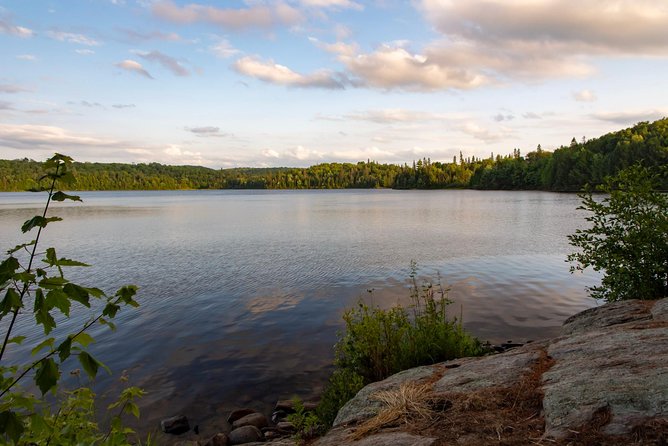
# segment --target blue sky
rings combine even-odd
[[[482,157],[511,153],[515,147],[526,153],[540,144],[548,150],[582,137],[590,138],[643,121],[668,117],[668,3],[664,0],[376,0],[191,1],[163,0],[0,0],[0,158],[44,159],[56,150],[82,161],[147,162],[206,165],[212,167],[257,166],[305,166],[323,162],[354,162],[369,159],[400,164],[424,157],[447,162],[460,153]]]

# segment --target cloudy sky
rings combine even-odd
[[[43,159],[56,150],[82,161],[155,162],[174,164],[200,164],[212,167],[253,166],[305,166],[321,162],[355,162],[361,160],[401,163],[424,157],[448,162],[462,150],[467,157],[506,154],[519,147],[524,154],[540,144],[547,150],[583,137],[590,138],[644,121],[668,116],[668,2],[664,0],[379,0],[369,1],[345,0],[189,0],[0,0],[0,159]]]

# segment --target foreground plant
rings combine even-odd
[[[120,415],[126,413],[139,417],[139,410],[134,400],[144,394],[141,389],[129,387],[122,391],[119,400],[108,407],[117,411],[108,430],[102,432],[95,420],[94,394],[90,388],[81,387],[73,391],[58,392],[58,385],[64,365],[72,356],[76,356],[85,373],[93,380],[101,368],[110,370],[88,351],[88,346],[95,341],[88,332],[93,325],[100,324],[115,328],[111,321],[123,306],[138,307],[134,298],[138,287],[132,285],[122,286],[113,296],[108,296],[100,289],[70,282],[64,275],[64,267],[89,267],[83,262],[58,256],[53,246],[40,252],[39,243],[42,232],[48,224],[63,220],[55,216],[46,216],[53,201],[81,201],[80,197],[67,194],[58,189],[73,182],[75,178],[70,171],[72,158],[57,154],[45,162],[46,173],[39,182],[46,181],[47,186],[36,188],[36,192],[48,192],[43,212],[25,222],[20,230],[25,233],[36,230],[35,239],[7,251],[8,257],[0,263],[0,291],[3,297],[0,303],[0,324],[5,329],[0,352],[0,441],[11,444],[128,444],[127,437],[133,431],[122,426]],[[75,331],[67,334],[57,329],[56,317],[69,318],[75,307],[95,308],[93,315]],[[27,360],[19,353],[9,358],[10,346],[30,344],[33,360]],[[25,327],[34,324],[41,327],[44,335],[15,336],[17,326]],[[35,386],[40,392],[39,397],[32,393]],[[34,382],[34,386],[25,383],[30,377]],[[51,392],[56,398],[45,398]]]
[[[386,310],[368,305],[362,301],[355,307],[344,312],[345,331],[335,346],[335,370],[331,376],[318,409],[318,415],[326,425],[331,425],[339,409],[363,387],[369,383],[382,380],[397,372],[415,367],[467,356],[476,356],[485,352],[480,342],[464,330],[461,319],[449,316],[447,309],[451,302],[447,296],[447,290],[438,283],[429,282],[419,285],[417,280],[416,267],[413,262],[411,276],[411,305],[407,307],[398,305]]]
[[[575,234],[569,236],[570,244],[580,250],[568,256],[568,261],[576,263],[571,272],[588,268],[603,272],[602,285],[589,288],[590,294],[594,299],[604,299],[609,302],[628,299],[658,299],[668,296],[668,195],[658,191],[659,177],[645,167],[635,165],[619,172],[615,177],[608,177],[597,190],[608,194],[600,201],[590,191],[579,195],[583,203],[579,208],[591,213],[585,218],[590,224],[589,229],[578,229]]]

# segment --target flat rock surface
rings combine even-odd
[[[477,358],[467,358],[407,370],[365,387],[339,411],[332,430],[313,444],[319,446],[431,445],[440,441],[432,430],[431,435],[406,425],[378,431],[354,442],[349,435],[359,424],[377,415],[383,406],[373,397],[377,391],[397,389],[404,383],[431,384],[431,394],[442,401],[475,392],[502,391],[514,392],[526,384],[530,375],[538,396],[536,415],[544,422],[543,438],[551,438],[551,444],[626,444],[650,425],[653,429],[643,444],[666,444],[668,440],[668,298],[656,302],[628,301],[609,304],[590,309],[571,317],[565,321],[561,336],[554,339],[528,344],[500,354]],[[457,438],[457,444],[501,444],[503,431],[499,431],[498,438],[488,440]],[[583,431],[591,437],[575,437]],[[440,416],[447,420],[447,408]]]

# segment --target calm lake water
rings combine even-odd
[[[383,307],[406,301],[411,259],[417,261],[421,277],[440,280],[451,289],[453,315],[463,314],[465,326],[478,336],[491,342],[524,341],[555,335],[564,318],[596,304],[584,290],[601,279],[593,273],[570,275],[565,257],[571,250],[566,237],[584,224],[584,213],[576,209],[580,201],[575,195],[537,192],[355,190],[351,191],[243,191],[101,192],[81,193],[84,204],[55,204],[53,214],[66,220],[46,228],[43,246],[55,246],[59,255],[92,263],[92,268],[70,270],[69,277],[111,292],[126,283],[138,284],[140,308],[119,313],[116,334],[101,328],[92,333],[98,341],[90,350],[114,370],[114,378],[100,377],[97,384],[102,394],[117,387],[115,380],[126,369],[132,384],[142,386],[150,393],[142,402],[142,423],[153,428],[162,417],[183,413],[206,430],[214,430],[229,409],[247,405],[268,412],[276,399],[299,395],[304,398],[319,394],[329,371],[341,313],[361,296]],[[30,239],[19,232],[20,224],[37,212],[44,195],[17,193],[0,195],[0,246],[3,250]],[[90,314],[83,310],[69,325],[79,325]],[[18,328],[23,334],[34,334],[29,320]]]

